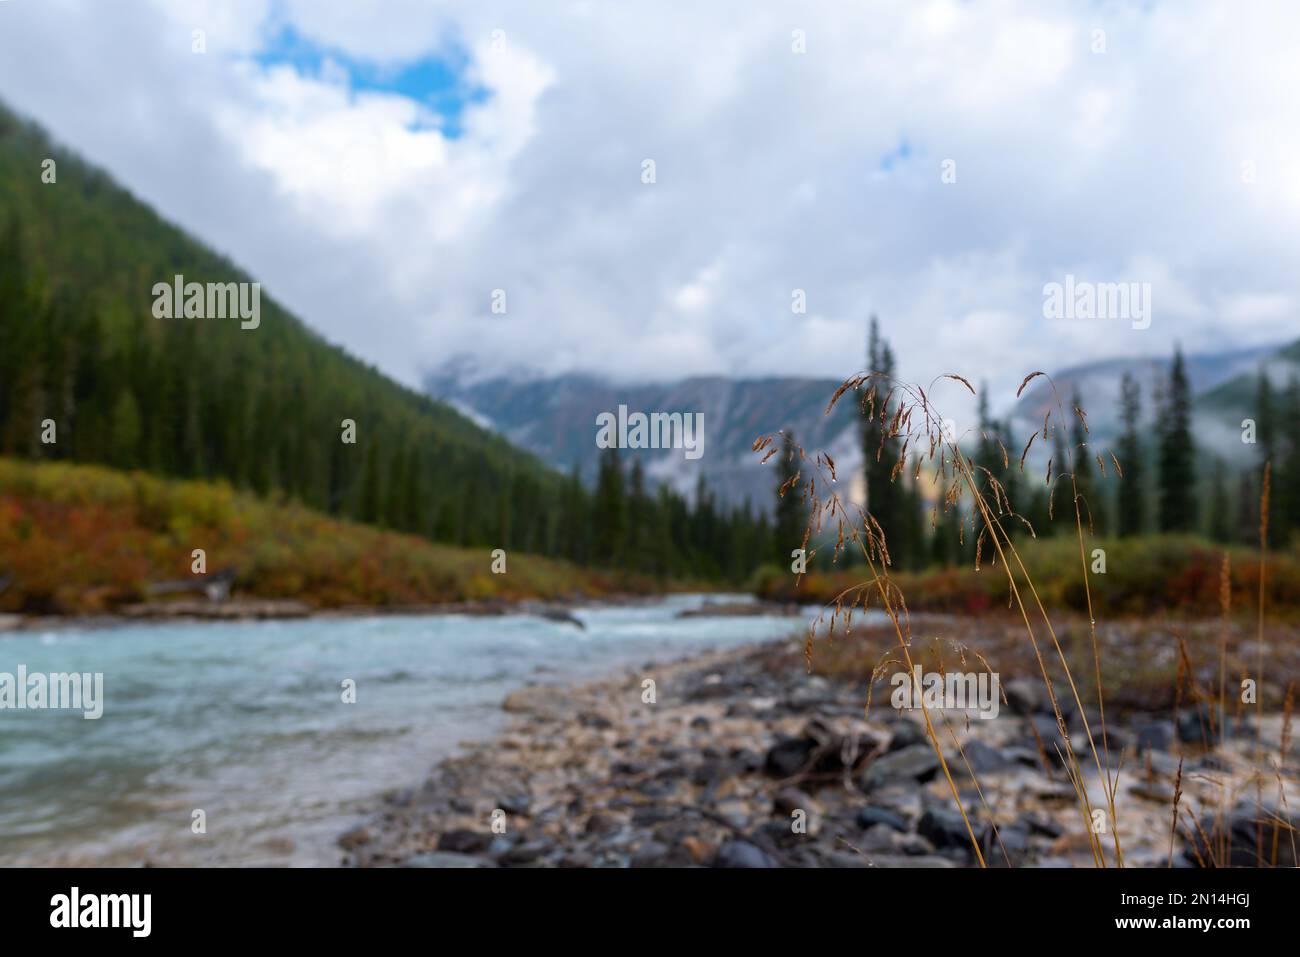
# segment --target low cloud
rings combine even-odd
[[[1294,334],[1300,112],[1293,95],[1300,73],[1290,48],[1300,17],[1292,5],[1147,4],[1139,8],[936,2],[870,5],[722,3],[667,9],[658,3],[473,6],[427,11],[425,3],[389,3],[363,16],[355,4],[62,2],[0,6],[0,94],[172,218],[240,263],[317,330],[408,383],[452,354],[471,353],[481,361],[646,380],[698,373],[849,375],[861,365],[866,317],[878,313],[907,377],[924,381],[950,369],[1010,390],[1027,370],[1108,355],[1165,354],[1175,340],[1199,348],[1255,344]],[[433,106],[401,91],[357,89],[346,68],[309,72],[267,50],[284,24],[320,48],[383,67],[456,56],[465,86],[486,92],[462,103],[452,132]],[[1117,325],[1100,334],[1042,319],[1042,287],[1071,273],[1097,281],[1151,282],[1154,316],[1146,331]],[[191,30],[206,31],[207,54],[191,53]],[[807,311],[791,312],[792,289],[806,291]],[[504,316],[490,310],[496,289],[508,297]],[[793,31],[802,30],[806,53],[792,50]]]

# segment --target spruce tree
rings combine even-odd
[[[957,564],[961,560],[959,537],[960,513],[957,506],[952,506],[950,510],[946,504],[948,485],[946,478],[941,478],[933,511],[929,513],[929,522],[932,526],[929,549],[931,562],[945,567]]]
[[[801,475],[801,465],[793,432],[786,431],[783,436],[781,452],[777,456],[778,461],[776,490],[777,496],[773,537],[773,556],[778,565],[788,567],[792,561],[791,551],[804,547],[804,538],[808,520],[808,509],[803,497],[802,483],[806,477]]]
[[[1118,457],[1123,474],[1118,480],[1118,533],[1122,536],[1136,536],[1142,534],[1145,523],[1145,507],[1143,481],[1144,473],[1142,458],[1143,453],[1140,432],[1140,386],[1132,375],[1126,371],[1122,379],[1120,403],[1123,428],[1118,444]]]
[[[626,526],[626,501],[623,472],[620,454],[617,446],[611,446],[604,454],[600,463],[595,498],[594,513],[596,536],[595,558],[599,563],[614,564],[624,557]]]
[[[1162,532],[1172,533],[1193,531],[1196,527],[1195,482],[1195,450],[1191,432],[1191,396],[1182,351],[1176,347],[1162,404],[1159,425],[1159,527]]]
[[[1300,530],[1300,378],[1292,374],[1283,401],[1286,447],[1281,456],[1283,460],[1280,475],[1281,481],[1274,486],[1279,490],[1280,522],[1281,529],[1277,539],[1280,544],[1286,542],[1289,536]]]
[[[1082,403],[1076,390],[1072,395],[1066,413],[1070,421],[1070,468],[1073,473],[1073,488],[1079,497],[1079,518],[1087,530],[1090,526],[1097,535],[1106,534],[1104,509],[1096,492],[1095,465],[1087,439],[1088,435],[1081,413]],[[1074,516],[1072,511],[1069,517],[1072,521]]]
[[[869,372],[873,374],[866,384],[867,390],[874,389],[874,401],[863,406],[862,439],[866,501],[866,508],[880,527],[892,560],[907,548],[904,538],[906,533],[901,490],[893,480],[893,471],[899,456],[899,439],[890,435],[890,423],[897,408],[896,401],[890,401],[894,368],[894,358],[888,343],[880,336],[878,320],[873,316],[870,321],[868,348]]]
[[[1019,521],[1004,512],[1009,501],[1014,511],[1016,499],[1011,496],[1018,493],[1018,483],[1010,472],[1009,452],[1004,454],[1009,437],[1004,425],[991,417],[988,401],[988,383],[981,383],[977,409],[978,438],[974,458],[974,479],[1003,533],[1014,534]],[[973,540],[966,542],[973,558],[974,546],[984,525],[983,518],[976,509]],[[994,546],[990,539],[984,544],[988,549]],[[995,490],[994,481],[1002,490],[1000,494]]]
[[[902,482],[905,524],[904,529],[904,550],[903,557],[906,569],[917,570],[923,568],[926,562],[924,546],[924,504],[919,480],[913,478],[914,469],[905,468],[900,476]]]
[[[646,493],[644,471],[640,457],[635,457],[629,472],[627,503],[627,565],[635,571],[648,572],[652,570],[650,511],[652,504]]]
[[[362,479],[359,504],[359,517],[361,521],[374,525],[382,524],[383,516],[382,495],[377,443],[372,439],[367,444],[365,464]]]
[[[1256,398],[1256,441],[1258,453],[1258,470],[1261,486],[1264,467],[1271,462],[1275,475],[1279,469],[1279,439],[1274,396],[1266,368],[1260,367]],[[1277,536],[1280,496],[1275,493],[1270,495],[1269,510],[1269,523],[1272,537]],[[1281,542],[1281,536],[1273,539]]]
[[[1007,500],[1014,511],[1024,517],[1026,502],[1023,479],[1018,460],[1012,458],[1012,449],[1016,446],[1006,421],[997,423],[996,432],[999,440],[997,465],[1001,468],[1000,480]],[[1008,536],[1016,536],[1025,527],[1017,517],[1002,521],[1003,528]],[[1003,449],[1007,450],[1005,460],[1003,456]]]
[[[1060,533],[1065,527],[1064,522],[1074,523],[1073,489],[1069,479],[1069,458],[1062,435],[1062,426],[1058,425],[1052,429],[1052,452],[1049,462],[1050,476],[1051,482],[1047,493],[1049,522],[1045,530],[1039,531],[1039,535],[1051,536]]]

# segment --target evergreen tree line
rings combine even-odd
[[[597,482],[589,504],[579,505],[583,488],[575,470],[566,483],[567,497],[575,510],[576,520],[564,523],[575,537],[563,543],[567,555],[581,562],[615,566],[660,578],[698,578],[742,582],[770,555],[772,534],[767,514],[755,511],[748,501],[737,507],[724,507],[701,477],[690,500],[662,484],[653,488],[647,483],[640,458],[633,458],[629,467],[617,447],[604,451],[599,466]]]
[[[566,558],[582,564],[661,577],[685,577],[742,582],[770,552],[768,522],[748,508],[725,510],[703,484],[692,501],[667,489],[649,489],[638,462],[626,474],[616,452],[603,463],[598,488],[591,490],[474,425],[450,409],[393,382],[317,337],[264,296],[260,329],[243,331],[236,320],[157,320],[150,314],[152,284],[182,272],[191,281],[242,280],[234,269],[183,237],[165,242],[167,266],[144,270],[118,262],[105,245],[103,258],[76,275],[46,255],[51,248],[13,211],[0,231],[0,456],[95,463],[182,478],[221,480],[267,497],[294,500],[332,515],[460,546],[519,550]],[[95,280],[116,268],[129,269],[137,281],[130,294]],[[344,442],[344,419],[355,423],[355,443]],[[58,190],[78,188],[64,169]]]
[[[990,503],[996,502],[991,480],[996,479],[1019,519],[1001,515],[1002,528],[1012,537],[1029,535],[1028,523],[1038,538],[1075,533],[1074,490],[1078,490],[1080,519],[1095,535],[1202,534],[1222,542],[1258,543],[1263,466],[1270,461],[1269,540],[1276,545],[1288,542],[1300,528],[1300,381],[1293,375],[1284,390],[1277,391],[1261,369],[1253,408],[1253,443],[1243,439],[1243,457],[1230,463],[1199,455],[1193,435],[1191,388],[1182,351],[1176,347],[1167,376],[1145,389],[1130,373],[1123,377],[1119,399],[1123,429],[1112,455],[1089,441],[1084,400],[1076,394],[1066,397],[1063,410],[1054,410],[1049,450],[1051,475],[1019,465],[1027,436],[1013,436],[1008,422],[991,417],[985,387],[979,391],[977,428],[968,453],[978,485]],[[875,373],[876,409],[864,409],[861,432],[866,506],[883,531],[895,570],[972,562],[981,523],[971,521],[968,496],[957,509],[943,508],[952,474],[936,476],[935,463],[914,454],[897,469],[901,439],[888,433],[897,398],[880,413],[894,372],[895,357],[873,317],[868,340],[868,368]],[[774,559],[788,565],[790,552],[802,539],[807,510],[788,495],[777,501]],[[798,471],[791,455],[782,454],[778,487]],[[851,550],[841,562],[862,561],[860,554]]]

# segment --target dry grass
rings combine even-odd
[[[209,572],[237,569],[236,593],[244,597],[294,599],[322,609],[350,605],[399,606],[450,602],[597,595],[657,587],[626,576],[607,575],[541,556],[510,553],[508,575],[493,574],[490,550],[447,546],[330,517],[290,502],[261,499],[218,483],[170,480],[137,472],[128,473],[91,465],[26,462],[0,458],[0,581],[0,611],[39,614],[96,614],[147,598],[147,583],[191,578],[192,549],[206,550]]]
[[[863,372],[845,381],[830,398],[827,413],[850,391],[859,397],[862,414],[876,425],[882,450],[898,448],[892,479],[911,467],[918,478],[924,462],[945,494],[940,504],[946,519],[975,540],[975,569],[989,560],[1000,569],[1015,630],[1004,619],[997,628],[1002,640],[994,651],[1018,673],[1035,673],[1044,684],[1064,747],[1060,757],[1076,795],[1078,809],[1095,867],[1125,866],[1115,807],[1121,767],[1111,754],[1106,703],[1150,705],[1171,698],[1175,714],[1184,706],[1214,702],[1213,679],[1197,661],[1218,660],[1217,724],[1223,725],[1228,671],[1239,667],[1264,689],[1263,654],[1266,588],[1267,518],[1261,522],[1256,633],[1257,658],[1249,672],[1239,652],[1242,641],[1230,624],[1230,576],[1226,556],[1220,572],[1223,613],[1216,644],[1205,645],[1205,630],[1184,625],[1174,628],[1162,656],[1158,643],[1144,637],[1140,645],[1141,662],[1127,663],[1108,629],[1100,639],[1087,555],[1092,528],[1089,508],[1075,482],[1076,456],[1089,454],[1084,446],[1064,441],[1065,461],[1049,460],[1044,478],[1053,494],[1060,485],[1072,510],[1084,615],[1067,622],[1050,613],[1019,549],[1033,547],[1034,528],[1014,507],[997,476],[964,454],[957,437],[943,433],[943,417],[920,385],[907,385],[877,372]],[[869,510],[844,501],[835,490],[835,462],[826,454],[791,446],[795,476],[781,494],[798,491],[810,509],[803,545],[824,535],[834,539],[833,563],[851,549],[866,559],[866,575],[833,595],[809,629],[804,649],[806,665],[834,672],[852,669],[866,680],[868,708],[873,684],[892,664],[910,672],[924,654],[899,580],[891,570],[889,547],[879,521]],[[986,862],[923,696],[918,695],[925,729],[980,866]],[[1231,795],[1223,794],[1214,834],[1206,835],[1196,818],[1182,826],[1197,848],[1211,850],[1216,864],[1229,860],[1225,821]],[[871,641],[845,641],[867,607],[885,612],[890,643],[888,651]],[[1019,455],[1019,470],[1036,437],[1049,444],[1070,420],[1053,382],[1054,406]],[[1257,860],[1264,860],[1262,741],[1256,755]],[[1085,719],[1080,741],[1071,738],[1061,700],[1081,713],[1099,715],[1099,736]],[[1099,835],[1092,827],[1095,807],[1085,777],[1094,775],[1100,785],[1107,825]],[[752,447],[767,460],[782,449],[779,433],[760,436]],[[1172,801],[1171,844],[1180,827],[1179,810],[1183,784],[1181,766]],[[1069,411],[1087,436],[1087,412],[1075,405]],[[959,383],[974,396],[976,389],[960,375],[938,377]],[[1046,373],[1034,372],[1024,378],[1016,396],[1034,379]],[[1267,516],[1268,475],[1265,471],[1263,515]],[[1262,693],[1256,701],[1257,725],[1263,706]],[[1008,534],[1028,527],[1029,539]],[[1287,633],[1286,647],[1295,649],[1294,633]],[[1114,468],[1122,474],[1122,464],[1110,453]],[[965,665],[966,647],[954,648]],[[933,648],[941,671],[943,650]],[[1002,447],[1004,467],[1012,462]],[[1281,830],[1275,821],[1274,844]],[[1194,633],[1196,652],[1188,647]]]

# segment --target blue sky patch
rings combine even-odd
[[[452,46],[438,55],[400,62],[382,62],[357,58],[339,49],[323,46],[303,36],[291,25],[283,23],[253,60],[261,67],[289,66],[304,77],[319,78],[326,73],[325,65],[346,75],[352,93],[377,92],[398,95],[418,102],[438,118],[435,127],[454,140],[463,134],[462,117],[467,106],[485,101],[490,94],[487,88],[470,83],[465,76],[470,57],[463,47]]]

